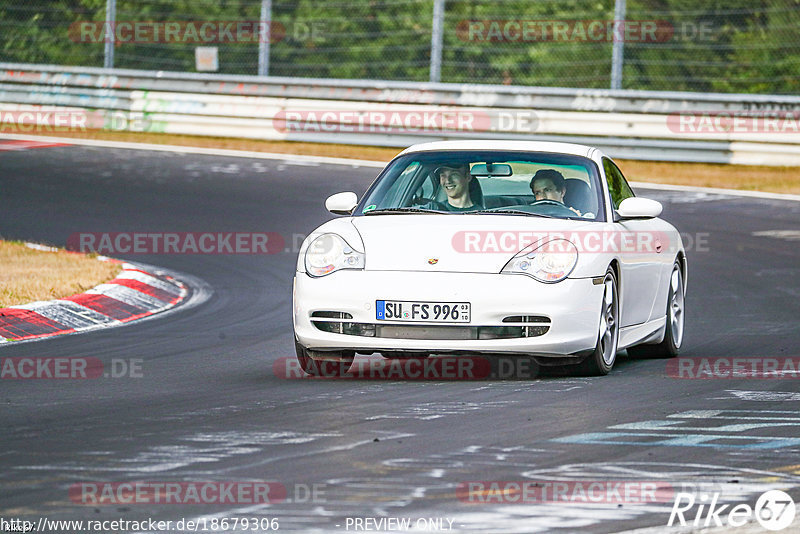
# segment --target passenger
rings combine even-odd
[[[561,173],[553,169],[540,169],[534,175],[530,183],[530,187],[536,201],[550,200],[564,204],[564,197],[566,193],[566,186],[565,179]],[[579,211],[572,207],[564,205],[569,209],[581,216]]]
[[[433,172],[434,176],[438,178],[443,189],[447,196],[446,202],[434,202],[432,208],[444,211],[458,212],[473,211],[481,209],[472,199],[470,193],[470,183],[473,178],[470,172],[468,163],[447,163],[436,168]]]

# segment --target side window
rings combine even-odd
[[[613,208],[617,209],[622,201],[627,198],[635,196],[629,185],[621,172],[615,164],[609,158],[603,158],[603,164]]]
[[[400,206],[403,198],[408,198],[408,190],[411,182],[416,172],[420,166],[420,162],[411,162],[394,181],[384,196],[382,204],[379,208],[390,206]]]
[[[432,176],[428,174],[414,192],[411,204],[414,205],[419,205],[426,204],[434,200],[434,180]]]

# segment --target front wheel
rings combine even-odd
[[[354,354],[348,354],[342,351],[334,352],[330,352],[316,351],[305,348],[295,339],[296,356],[301,369],[306,373],[313,376],[338,377],[344,375],[349,371],[354,359]]]
[[[609,268],[604,277],[603,283],[604,289],[599,323],[597,344],[593,353],[580,364],[580,368],[585,374],[594,375],[605,375],[609,373],[615,363],[618,345],[619,329],[619,304],[617,282],[613,269]]]
[[[674,265],[670,279],[670,284],[667,302],[665,335],[661,343],[653,345],[640,345],[628,348],[629,356],[643,358],[671,358],[678,355],[682,343],[684,331],[685,299],[683,276],[678,261]]]

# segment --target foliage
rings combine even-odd
[[[800,0],[627,0],[627,21],[657,21],[663,38],[656,42],[633,39],[624,42],[623,88],[630,89],[765,93],[797,93],[800,88],[800,41],[795,37],[800,23]],[[272,19],[279,38],[270,44],[270,75],[328,78],[429,81],[434,0],[273,0]],[[496,38],[482,39],[463,30],[471,22],[566,23],[570,25],[614,19],[614,0],[447,0],[445,5],[441,82],[604,88],[610,85],[612,39],[590,40],[576,34],[567,39],[538,38],[530,39]],[[11,62],[103,66],[104,42],[83,42],[70,33],[71,25],[83,21],[104,21],[107,0],[26,0],[0,9],[0,61]],[[259,21],[261,0],[117,0],[117,21]],[[196,43],[182,42],[116,43],[115,67],[154,70],[194,71]],[[220,73],[257,74],[259,43],[253,41],[209,44],[219,48]]]

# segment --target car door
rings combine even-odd
[[[620,292],[622,305],[620,322],[622,327],[644,323],[649,319],[660,282],[663,244],[660,237],[661,233],[657,231],[658,223],[657,219],[632,219],[613,223],[614,230],[618,235],[614,242],[619,244],[619,256],[621,273]],[[635,196],[619,168],[609,158],[603,157],[603,163],[612,209],[616,210],[624,199]]]

